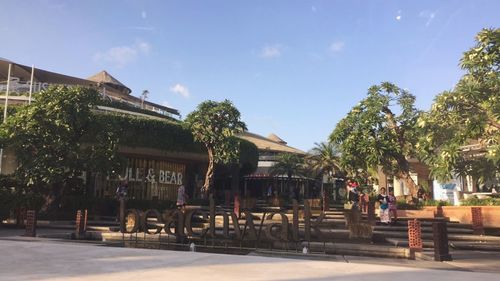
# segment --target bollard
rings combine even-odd
[[[415,252],[421,252],[423,249],[422,235],[421,228],[421,222],[416,219],[412,220],[408,220],[408,236],[409,246],[411,258],[414,258],[415,254]]]
[[[480,207],[471,207],[472,219],[472,223],[473,233],[476,235],[484,235],[484,229],[482,215],[482,208]]]
[[[25,234],[24,236],[32,237],[36,237],[36,226],[37,222],[36,221],[36,211],[34,210],[28,210],[26,213],[26,223]]]
[[[433,223],[433,229],[434,251],[434,261],[450,261],[453,259],[449,253],[448,238],[446,221],[438,221]]]

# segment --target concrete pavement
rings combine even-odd
[[[243,256],[157,250],[106,247],[96,245],[35,239],[0,240],[0,280],[104,280],[108,281],[121,280],[197,280],[332,280],[401,280],[405,281],[420,280],[451,280],[455,281],[468,280],[497,280],[500,276],[496,273],[470,272],[451,270],[438,270],[413,266],[396,266],[348,261],[325,261],[254,256]]]

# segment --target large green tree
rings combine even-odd
[[[213,185],[213,180],[215,164],[220,163],[232,163],[239,160],[239,139],[233,136],[247,129],[245,123],[240,120],[240,113],[234,105],[228,99],[221,102],[217,102],[209,100],[199,104],[196,110],[192,112],[186,117],[185,121],[192,132],[195,141],[204,144],[207,150],[209,161],[204,184],[202,188],[202,193],[208,193]]]
[[[408,159],[415,155],[416,129],[416,120],[420,113],[414,106],[415,97],[406,90],[400,88],[388,81],[369,88],[367,97],[351,109],[347,116],[340,121],[330,136],[332,142],[339,144],[341,152],[341,165],[354,174],[359,170],[367,171],[372,168],[380,166],[386,173],[402,179],[408,187],[412,195],[415,195],[418,189],[410,174]]]
[[[117,141],[112,130],[108,130],[106,123],[99,126],[93,123],[93,109],[99,102],[99,93],[93,89],[74,87],[57,86],[52,87],[37,94],[35,100],[29,105],[21,107],[13,116],[8,117],[7,122],[1,126],[2,141],[4,145],[14,149],[18,163],[16,175],[25,185],[35,192],[43,194],[52,194],[46,198],[50,201],[60,196],[69,181],[80,175],[82,171],[111,171],[117,168]]]
[[[483,180],[494,177],[500,170],[500,29],[484,29],[476,35],[476,45],[469,50],[465,52],[460,62],[460,66],[466,73],[452,90],[443,92],[436,97],[430,111],[423,115],[419,120],[418,124],[422,131],[418,146],[423,159],[429,166],[433,175],[438,179],[445,180],[456,174],[463,175],[468,174]]]

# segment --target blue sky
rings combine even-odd
[[[308,150],[317,142],[325,141],[339,120],[364,96],[369,87],[382,81],[390,81],[410,90],[417,98],[417,107],[428,110],[435,95],[453,87],[462,74],[458,66],[462,53],[474,45],[474,35],[484,27],[500,27],[500,1],[475,0],[471,1],[306,1],[283,0],[239,1],[232,0],[194,1],[183,0],[175,1],[64,1],[50,0],[28,1],[0,0],[0,56],[16,62],[83,78],[88,77],[104,69],[133,90],[133,95],[138,95],[145,89],[150,90],[149,101],[178,108],[184,117],[201,102],[208,99],[218,100],[229,99],[237,106],[250,131],[266,136],[273,132],[297,148]]]

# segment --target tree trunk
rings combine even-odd
[[[207,196],[213,184],[214,168],[214,161],[213,152],[211,148],[207,148],[209,161],[208,162],[208,166],[203,187],[202,188],[202,192],[201,192],[204,197],[204,198],[208,198]]]

